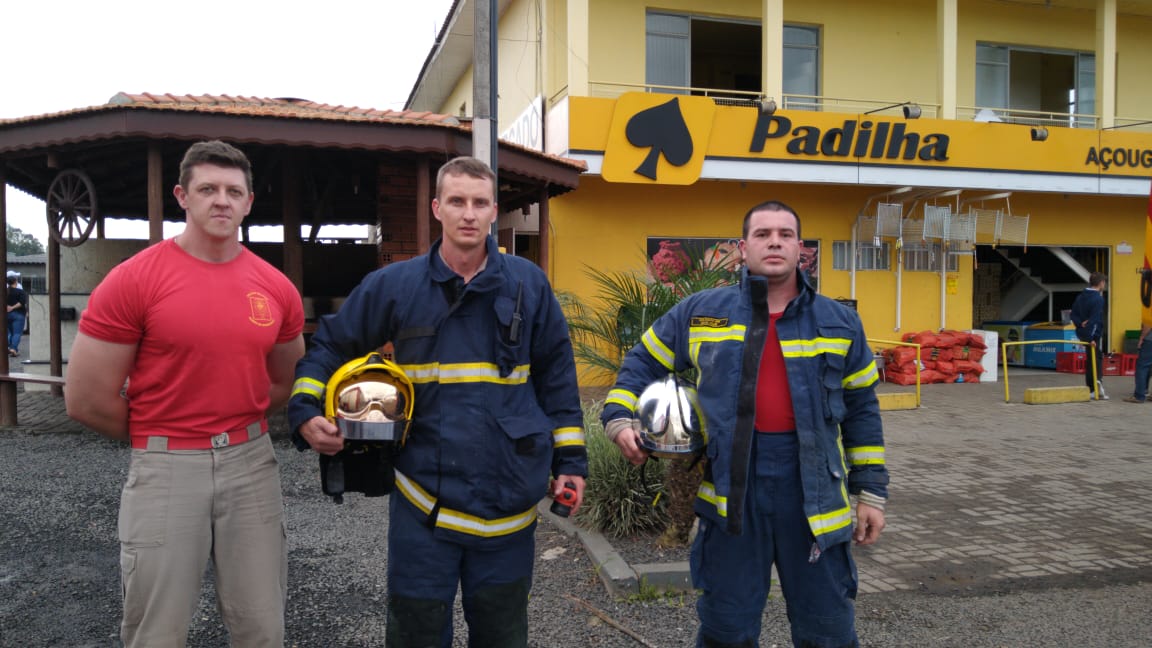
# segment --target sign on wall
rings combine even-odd
[[[647,237],[648,272],[651,279],[666,284],[673,283],[677,277],[699,271],[719,271],[729,273],[728,280],[733,283],[737,281],[743,264],[738,239],[728,238],[682,237]],[[804,239],[801,243],[799,269],[807,273],[812,286],[819,291],[819,271],[820,239]]]

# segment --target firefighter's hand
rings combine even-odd
[[[605,433],[619,448],[621,452],[628,461],[636,466],[642,464],[648,459],[648,454],[640,445],[640,437],[637,429],[638,423],[635,419],[619,418],[608,421],[605,427]]]
[[[575,491],[576,495],[575,503],[571,505],[571,511],[570,515],[575,514],[582,504],[585,482],[583,477],[566,475],[557,475],[551,485],[552,494],[553,498],[557,497],[563,489],[566,483],[570,483]]]
[[[856,545],[869,545],[875,543],[885,526],[885,520],[884,511],[860,501],[856,507],[857,522],[853,536]]]
[[[332,422],[321,416],[316,416],[301,424],[299,430],[301,435],[308,442],[312,449],[321,454],[334,455],[342,450],[344,446],[344,439],[337,426]]]

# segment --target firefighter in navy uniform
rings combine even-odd
[[[789,206],[771,200],[753,207],[745,216],[740,248],[746,267],[739,285],[704,290],[688,297],[651,325],[627,356],[602,413],[606,433],[632,463],[643,463],[652,447],[645,398],[652,381],[695,368],[699,420],[706,422],[705,475],[694,506],[701,523],[689,557],[694,587],[701,591],[696,605],[701,622],[697,648],[750,648],[759,645],[762,618],[775,564],[790,623],[793,646],[808,648],[847,648],[859,646],[853,621],[857,574],[848,543],[873,544],[883,529],[888,480],[881,422],[874,386],[878,376],[859,317],[852,310],[816,293],[799,270],[800,218]],[[850,495],[857,499],[853,520]]]
[[[573,510],[582,502],[587,460],[575,366],[566,322],[543,271],[526,260],[501,254],[488,232],[496,216],[494,173],[475,158],[455,158],[439,170],[433,213],[443,226],[443,234],[427,254],[373,271],[349,296],[337,313],[322,318],[309,351],[298,365],[288,415],[297,444],[331,456],[343,450],[344,438],[321,409],[327,380],[344,363],[391,341],[396,362],[414,386],[414,407],[406,441],[395,459],[395,491],[390,499],[388,539],[388,622],[386,646],[451,646],[453,601],[460,586],[471,646],[498,647],[527,645],[527,606],[534,556],[535,504],[548,492],[557,495],[568,486],[576,492]]]

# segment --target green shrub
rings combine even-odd
[[[585,403],[584,413],[589,463],[589,473],[582,506],[575,517],[581,525],[616,537],[664,529],[667,523],[666,507],[663,498],[655,498],[662,488],[663,463],[649,461],[643,470],[629,463],[604,433],[598,418],[603,406],[602,402]]]

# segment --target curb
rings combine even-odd
[[[642,583],[645,589],[654,588],[659,591],[688,591],[692,589],[688,562],[638,564],[633,567],[615,550],[603,534],[580,527],[567,518],[556,516],[550,512],[551,498],[545,498],[537,504],[538,513],[563,532],[580,540],[610,596],[622,598],[640,594]]]

